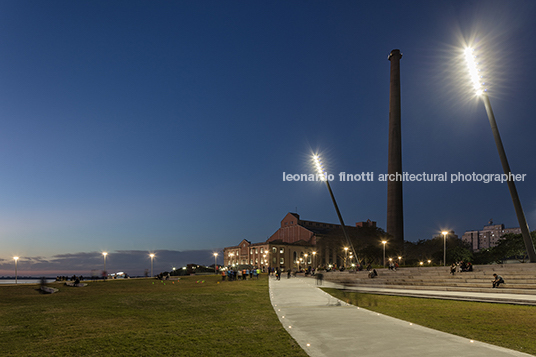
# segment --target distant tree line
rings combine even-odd
[[[447,245],[446,264],[449,265],[455,262],[463,261],[470,262],[474,264],[488,264],[497,263],[501,264],[508,260],[518,260],[522,262],[528,261],[528,257],[523,240],[522,235],[510,233],[503,236],[498,242],[497,246],[475,252],[471,250],[469,245],[465,243],[460,239],[455,237],[447,237]],[[406,265],[418,265],[421,260],[426,263],[429,259],[436,265],[442,263],[444,251],[443,248],[443,236],[438,236],[428,240],[420,240],[416,242],[405,242],[405,261]],[[532,231],[531,236],[533,241],[536,246],[536,231]]]

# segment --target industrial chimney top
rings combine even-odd
[[[389,55],[388,57],[388,61],[389,59],[390,61],[393,56],[397,56],[398,55],[400,60],[401,57],[402,59],[402,54],[399,49],[393,49]]]

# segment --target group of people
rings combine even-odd
[[[473,267],[471,263],[469,262],[460,261],[459,263],[453,263],[450,268],[450,272],[453,276],[457,271],[462,272],[471,272],[473,271]],[[503,277],[495,273],[493,275],[494,279],[492,281],[492,288],[496,288],[500,286],[500,284],[504,284],[505,282]]]
[[[470,262],[461,261],[457,263],[453,263],[450,268],[450,272],[453,276],[456,272],[471,272],[473,271],[473,267],[471,262]]]
[[[229,280],[227,281],[240,280],[247,280],[248,275],[250,279],[256,278],[257,280],[260,274],[261,274],[261,270],[258,268],[254,268],[250,269],[245,269],[239,270],[241,269],[233,270],[235,269],[222,270],[221,274],[222,278],[222,281]]]
[[[397,270],[399,266],[397,262],[390,261],[389,264],[388,269],[391,270],[395,271]]]

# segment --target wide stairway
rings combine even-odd
[[[479,265],[473,266],[473,272],[457,272],[453,275],[450,274],[450,267],[402,267],[395,271],[391,271],[387,269],[376,269],[378,276],[370,279],[367,271],[353,272],[348,271],[340,272],[336,271],[324,273],[324,279],[350,286],[356,286],[373,290],[375,288],[407,289],[420,290],[453,291],[486,292],[518,294],[531,294],[536,295],[536,264],[527,264]],[[506,282],[494,290],[491,282],[495,273],[503,277]]]

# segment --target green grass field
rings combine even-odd
[[[322,289],[345,302],[400,319],[445,332],[531,354],[536,355],[536,306],[528,306],[444,300],[366,294],[333,289]]]
[[[87,287],[76,288],[53,284],[60,292],[49,295],[37,293],[37,285],[0,286],[0,355],[5,356],[247,356],[307,356],[304,352],[282,327],[270,303],[267,276],[252,281],[219,282],[220,278],[215,276],[185,277],[178,282],[141,279],[89,282]]]
[[[270,303],[267,277],[249,281],[221,282],[219,276],[184,277],[178,282],[142,279],[90,282],[83,289],[51,284],[61,291],[51,295],[43,295],[36,291],[38,285],[0,286],[0,355],[5,356],[245,356],[307,356],[282,327]],[[525,306],[400,297],[352,293],[333,289],[323,289],[344,301],[381,313],[442,331],[536,355],[536,306]]]

